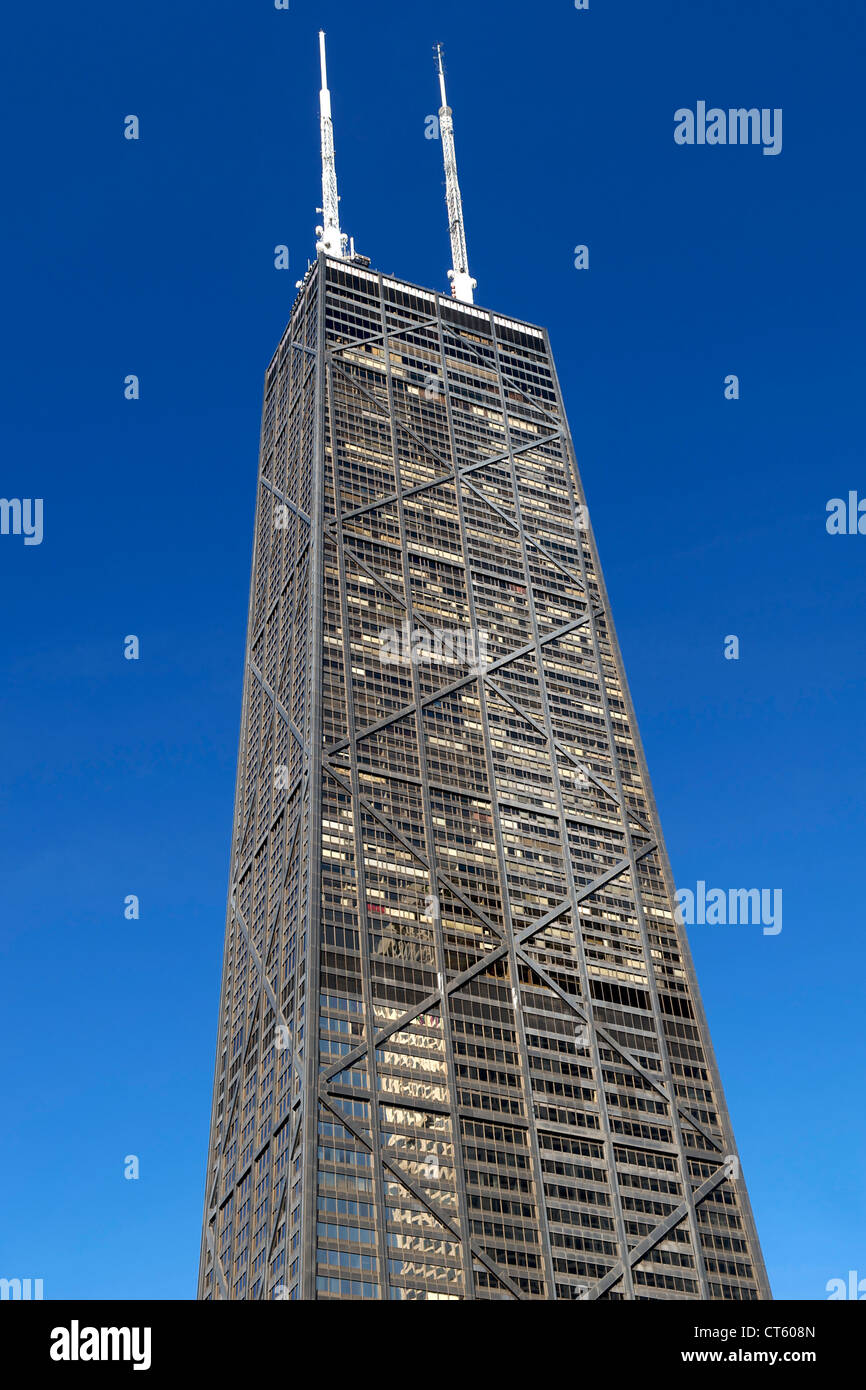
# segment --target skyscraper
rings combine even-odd
[[[453,261],[450,297],[374,272],[340,232],[330,108],[322,47],[323,218],[316,261],[305,277],[266,377],[228,912],[199,1289],[200,1298],[405,1299],[757,1299],[770,1295],[666,856],[546,331],[474,305],[441,57],[441,134]]]

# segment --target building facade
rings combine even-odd
[[[372,272],[363,258],[320,254],[301,287],[285,334],[266,376],[235,819],[199,1289],[201,1299],[760,1299],[770,1294],[672,882],[547,336],[541,329]]]

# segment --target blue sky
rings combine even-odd
[[[548,325],[677,883],[783,889],[784,929],[695,926],[689,934],[775,1296],[820,1300],[828,1279],[865,1272],[862,1075],[866,536],[828,536],[827,500],[865,489],[862,93],[866,16],[845,0],[695,0],[514,3],[359,4],[256,0],[72,6],[49,0],[7,13],[0,100],[6,143],[2,365],[3,496],[44,498],[44,543],[0,535],[3,769],[0,988],[3,1024],[0,1275],[44,1278],[46,1297],[189,1297],[194,1295],[215,1039],[263,375],[312,249],[318,182],[316,29],[327,28],[343,224],[378,269],[443,289],[449,258],[438,142],[424,140],[425,119],[438,105],[431,45],[444,42],[470,251],[480,304]],[[674,110],[697,104],[783,108],[784,149],[676,146]],[[125,634],[140,635],[141,660],[122,659]],[[126,374],[140,375],[141,400],[123,400]],[[140,116],[141,140],[123,140],[123,118]],[[275,270],[273,247],[290,246],[290,272]],[[128,1153],[140,1156],[140,1181],[122,1178]],[[740,636],[740,660],[723,659],[726,635]],[[575,245],[590,247],[589,271],[574,270]],[[122,915],[129,893],[141,897],[140,921]],[[740,400],[723,399],[727,374],[739,375]]]

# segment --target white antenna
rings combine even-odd
[[[453,266],[448,272],[452,295],[456,300],[473,304],[473,291],[478,283],[469,275],[467,250],[461,198],[458,180],[451,110],[447,103],[441,45],[437,45],[438,70],[441,99],[441,107],[439,111],[439,124],[443,153],[446,181],[446,203],[448,214]]]
[[[345,259],[347,236],[340,231],[337,187],[331,106],[327,78],[324,30],[319,32],[321,79],[320,103],[321,156],[322,160],[322,208],[317,210],[323,213],[323,225],[316,228],[317,238],[316,248],[333,257]]]

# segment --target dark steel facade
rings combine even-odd
[[[266,380],[234,834],[199,1290],[200,1298],[555,1299],[756,1299],[770,1296],[683,928],[674,920],[674,891],[547,338],[541,330],[321,255],[303,284]]]

